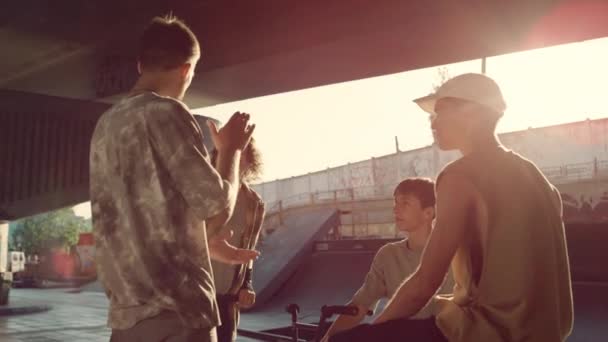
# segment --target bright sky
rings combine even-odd
[[[249,112],[256,127],[255,137],[264,156],[265,171],[263,181],[285,178],[395,152],[394,136],[398,137],[401,151],[429,145],[432,141],[427,115],[414,105],[411,99],[428,94],[440,79],[437,67],[302,90],[195,109],[195,113],[213,117],[225,122],[234,111]],[[487,74],[498,82],[506,99],[508,109],[498,128],[500,132],[504,132],[608,116],[608,97],[605,92],[608,79],[608,38],[494,57],[487,59]],[[444,66],[451,77],[466,72],[481,72],[481,62],[477,60]],[[88,202],[76,207],[77,214],[90,217]]]
[[[193,110],[197,113],[217,118],[224,122],[237,110],[248,112],[257,126],[255,136],[264,155],[265,169],[264,181],[275,180],[387,154],[395,151],[394,137],[398,135],[401,151],[428,145],[432,142],[427,115],[412,102],[414,98],[426,95],[439,80],[438,68],[424,69],[234,102]],[[498,82],[507,101],[508,109],[499,127],[500,132],[510,131],[608,116],[608,98],[605,84],[608,79],[608,39],[597,40],[489,58],[487,62],[487,74]],[[446,66],[451,77],[466,72],[481,72],[481,62],[476,60]]]

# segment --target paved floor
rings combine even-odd
[[[70,293],[64,289],[12,289],[10,296],[11,303],[22,305],[49,305],[53,307],[50,311],[34,314],[15,316],[0,316],[0,342],[61,342],[81,341],[90,342],[109,341],[110,331],[105,325],[108,302],[103,293],[97,292],[90,292]],[[606,296],[608,285],[579,284],[575,286],[575,308],[576,314],[574,334],[569,338],[569,342],[600,342],[608,341],[608,329],[606,325],[608,314],[608,300]],[[241,328],[256,331],[289,325],[289,316],[279,309],[273,312],[256,312],[243,314],[241,322]],[[317,319],[316,315],[305,314],[299,320],[310,324]],[[239,337],[238,342],[256,341],[256,340]]]
[[[92,292],[70,293],[64,289],[12,289],[10,295],[11,303],[27,305],[52,305],[52,310],[42,313],[0,317],[0,342],[94,342],[109,341],[110,331],[106,326],[106,319],[108,303],[104,293]],[[255,341],[245,338],[239,338],[238,342]]]
[[[110,332],[105,325],[106,310],[108,304],[104,294],[91,292],[75,293],[69,293],[64,289],[12,289],[10,295],[11,303],[38,305],[49,305],[53,308],[47,312],[25,315],[9,316],[0,318],[0,341],[16,342],[86,341],[95,342],[109,340]]]

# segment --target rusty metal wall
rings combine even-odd
[[[88,200],[89,150],[90,139],[97,120],[110,105],[91,101],[75,100],[0,89],[0,219],[11,220],[58,208],[76,204]]]

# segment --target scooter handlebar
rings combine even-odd
[[[326,317],[330,317],[336,314],[340,315],[344,315],[355,316],[359,314],[359,310],[357,306],[351,305],[347,306],[339,305],[333,306],[323,306],[321,310],[322,310],[322,314]],[[365,314],[370,316],[374,314],[372,310],[368,310]]]
[[[290,304],[286,307],[285,311],[291,314],[298,314],[300,310],[299,306],[296,304]]]

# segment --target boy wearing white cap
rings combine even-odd
[[[460,150],[463,157],[443,168],[436,182],[436,223],[422,256],[420,268],[400,288],[373,324],[373,332],[365,336],[368,340],[409,341],[412,337],[432,341],[564,341],[572,331],[573,309],[569,264],[562,218],[562,205],[559,193],[533,163],[502,146],[495,133],[496,125],[506,108],[501,91],[493,80],[481,74],[464,74],[449,80],[431,95],[415,100],[420,107],[431,115],[431,126],[436,143],[443,150]],[[453,296],[438,298],[439,309],[434,326],[417,327],[415,321],[407,319],[427,303],[442,282],[450,264],[456,285]],[[399,333],[385,334],[392,327],[399,327]]]

